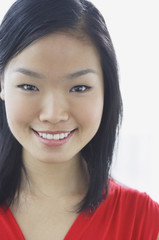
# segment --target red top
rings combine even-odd
[[[96,211],[91,216],[87,216],[82,213],[79,215],[68,232],[64,239],[65,240],[157,240],[157,236],[159,232],[159,204],[151,200],[149,196],[144,193],[139,193],[138,191],[127,188],[119,185],[112,181],[110,181],[110,187],[109,194],[106,200],[102,202]],[[9,209],[4,213],[0,212],[0,239],[5,240],[25,240],[25,239],[14,217]]]

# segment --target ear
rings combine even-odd
[[[4,93],[4,82],[5,81],[1,80],[1,87],[0,98],[4,101],[5,100]]]

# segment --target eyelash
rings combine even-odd
[[[81,93],[85,92],[90,89],[92,88],[90,86],[82,85],[77,85],[79,86],[74,86],[76,87],[71,88],[70,92],[80,92],[78,93],[82,92]]]
[[[20,88],[24,90],[25,91],[39,91],[38,88],[32,85],[28,84],[21,84],[23,85],[18,85],[18,88]]]
[[[92,88],[90,86],[82,85],[76,85],[78,86],[73,86],[75,87],[71,88],[70,92],[73,92],[82,93],[87,91]],[[33,85],[27,84],[21,84],[23,85],[18,85],[18,88],[20,88],[24,90],[25,91],[39,91],[38,88]]]

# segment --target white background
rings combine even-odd
[[[158,138],[159,132],[159,111],[158,107],[159,101],[159,28],[158,0],[91,0],[97,6],[104,16],[116,50],[120,72],[120,83],[124,106],[124,117],[117,151],[116,151],[112,168],[112,174],[114,178],[126,185],[148,193],[155,201],[159,202],[159,142]],[[11,0],[1,0],[0,7],[0,22],[8,7],[15,1]]]

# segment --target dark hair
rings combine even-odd
[[[33,42],[41,37],[54,32],[67,32],[71,31],[88,37],[96,47],[100,55],[101,63],[104,79],[104,108],[101,123],[97,133],[93,138],[81,151],[81,153],[87,164],[90,176],[90,181],[88,191],[78,210],[79,212],[88,210],[92,212],[96,209],[102,200],[107,197],[109,185],[109,172],[112,161],[114,147],[122,115],[122,101],[119,86],[118,71],[115,53],[111,39],[104,20],[101,14],[90,1],[82,0],[17,0],[11,7],[5,16],[0,27],[0,76],[2,77],[3,73],[8,62],[16,55]],[[22,160],[22,148],[19,142],[13,136],[8,126],[5,110],[5,103],[0,100],[0,205],[7,202],[9,206],[12,202],[16,194],[20,188],[22,168],[25,171]]]

